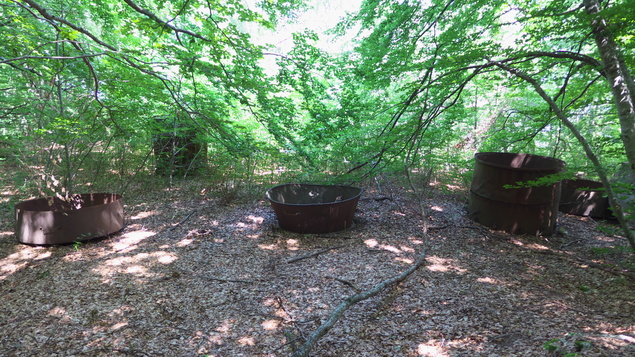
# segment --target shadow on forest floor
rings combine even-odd
[[[629,356],[635,354],[634,289],[632,257],[622,236],[608,234],[611,224],[560,214],[558,234],[551,237],[514,236],[487,229],[465,218],[463,194],[431,190],[423,202],[432,228],[426,237],[418,210],[420,205],[405,188],[385,183],[380,201],[374,187],[367,187],[355,216],[355,225],[351,230],[321,235],[301,235],[280,230],[269,205],[262,196],[227,199],[201,189],[199,184],[143,193],[126,199],[126,227],[109,238],[77,245],[38,247],[17,244],[13,234],[12,217],[3,209],[0,231],[0,324],[5,332],[0,337],[2,355],[57,354],[94,356],[131,355],[285,356],[321,323],[343,299],[405,271],[426,248],[426,264],[402,283],[352,307],[314,349],[313,356],[528,356],[576,353],[580,356]]]

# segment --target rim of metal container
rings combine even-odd
[[[566,162],[562,160],[555,158],[551,157],[532,154],[516,153],[487,152],[486,152],[481,152],[474,155],[475,160],[485,165],[501,168],[517,170],[528,171],[545,171],[562,170],[566,166]],[[482,158],[489,155],[502,156],[521,156],[539,159],[552,162],[554,164],[553,167],[514,167],[508,164],[503,164],[496,162],[492,162]]]
[[[588,188],[588,191],[603,191],[605,188],[602,182],[586,179],[566,179],[562,180],[563,188],[567,187],[566,188],[574,190],[578,190],[582,188]]]
[[[307,184],[287,183],[274,186],[267,190],[266,195],[267,199],[278,204],[292,206],[309,206],[330,205],[349,201],[360,197],[364,190],[356,186],[342,185],[331,185],[311,184]],[[270,192],[278,188],[287,186],[299,186],[316,187],[337,188],[341,188],[354,189],[359,191],[352,197],[338,201],[325,202],[321,203],[291,203],[283,202],[276,200],[271,197]]]
[[[62,198],[52,196],[48,196],[22,201],[15,205],[14,208],[26,211],[39,212],[58,212],[77,211],[78,209],[70,207],[71,208],[62,207],[53,209],[56,205],[51,205],[47,206],[52,209],[34,209],[28,206],[37,201],[48,201],[50,198],[56,201],[64,201],[64,199]],[[69,197],[74,197],[78,196],[82,197],[89,196],[101,196],[99,197],[111,196],[115,198],[111,201],[106,203],[93,204],[82,208],[104,205],[112,203],[122,199],[124,195],[113,193],[85,193],[81,194],[74,194]]]

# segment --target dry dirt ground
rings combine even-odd
[[[627,240],[602,228],[609,225],[580,217],[559,215],[559,234],[549,237],[514,236],[490,230],[471,221],[465,215],[465,194],[431,190],[420,202],[408,189],[386,184],[379,193],[376,186],[366,187],[355,216],[355,226],[347,231],[321,235],[301,235],[280,230],[265,195],[246,197],[216,194],[200,185],[192,184],[168,190],[158,189],[125,197],[126,225],[122,231],[102,240],[75,245],[40,247],[17,244],[13,231],[13,216],[4,213],[0,233],[0,356],[288,356],[342,301],[406,270],[423,253],[427,262],[403,282],[351,307],[311,351],[311,356],[635,356],[635,291],[632,255],[626,251]],[[419,207],[424,207],[431,228],[425,235]]]

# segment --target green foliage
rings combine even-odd
[[[330,53],[322,48],[323,35],[310,30],[289,34],[293,45],[285,54],[255,38],[278,31],[284,22],[293,22],[310,2],[298,0],[242,2],[213,0],[143,1],[100,1],[84,2],[38,0],[39,9],[26,2],[0,5],[0,122],[0,159],[18,162],[24,174],[15,178],[29,194],[66,194],[76,190],[125,189],[136,176],[153,174],[161,158],[153,150],[152,139],[173,129],[157,127],[154,118],[174,118],[196,132],[196,142],[207,147],[208,161],[201,166],[224,181],[256,180],[265,171],[270,179],[353,183],[385,172],[423,172],[467,185],[475,151],[521,152],[558,157],[566,161],[569,174],[581,172],[592,179],[594,172],[577,139],[568,132],[532,87],[494,66],[496,60],[534,77],[579,129],[611,173],[625,158],[621,129],[608,85],[604,81],[586,13],[578,0],[424,1],[365,0],[358,12],[351,14],[332,32],[353,40],[345,53]],[[602,10],[629,65],[635,64],[634,40],[635,16],[631,0],[619,0]],[[265,66],[272,57],[276,65]]]
[[[599,258],[611,257],[615,258],[618,257],[621,259],[613,259],[619,261],[619,265],[614,268],[620,269],[635,270],[635,254],[630,247],[622,246],[615,246],[613,247],[591,247],[591,251]],[[609,228],[609,233],[611,232]]]
[[[145,2],[100,0],[88,3],[64,1],[39,1],[18,6],[16,2],[0,6],[0,14],[4,20],[0,27],[1,50],[0,83],[5,96],[0,99],[0,132],[11,146],[19,149],[11,154],[40,181],[35,188],[42,195],[70,193],[86,185],[94,186],[114,174],[121,189],[132,176],[153,170],[151,137],[157,134],[151,119],[158,116],[177,117],[195,126],[201,140],[221,146],[234,157],[246,158],[256,151],[273,152],[281,148],[268,139],[274,137],[283,146],[298,151],[298,135],[293,131],[296,103],[284,103],[287,94],[273,86],[260,65],[264,48],[255,44],[245,30],[249,24],[269,29],[281,18],[289,16],[302,7],[303,1],[263,1],[260,10],[240,2],[206,1]]]
[[[534,180],[530,180],[521,182],[517,182],[513,185],[504,185],[504,189],[524,188],[549,186],[559,182],[563,180],[563,179],[567,179],[571,178],[570,173],[556,173],[558,174],[553,174],[542,176]]]
[[[543,344],[544,349],[546,349],[550,354],[554,356],[571,357],[579,356],[581,352],[590,349],[592,346],[591,342],[583,340],[579,334],[575,333],[571,333],[562,338],[554,339],[548,341]]]
[[[81,246],[83,243],[79,241],[74,241],[72,245],[74,250],[77,251],[79,251]]]

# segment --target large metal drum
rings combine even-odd
[[[614,218],[611,211],[609,201],[605,194],[604,186],[601,182],[581,179],[575,180],[563,180],[561,197],[559,207],[559,211],[575,215],[604,219],[609,218]]]
[[[63,244],[87,240],[112,234],[122,229],[124,222],[124,212],[122,195],[107,193],[71,195],[67,200],[54,197],[43,198],[24,201],[15,205],[16,223],[16,235],[19,242],[28,244],[41,245]]]
[[[548,181],[542,184],[523,184],[561,172],[565,166],[564,161],[549,157],[527,154],[505,153],[491,153],[487,152],[475,154],[476,162],[470,192],[469,217],[475,221],[494,229],[503,230],[512,234],[551,235],[555,229],[557,217],[561,186],[560,181]],[[520,187],[506,188],[511,185]]]
[[[355,211],[362,192],[360,188],[350,186],[330,185],[298,184],[284,184],[269,189],[266,195],[275,213],[281,228],[287,230],[299,233],[327,233],[346,229],[352,226]]]

